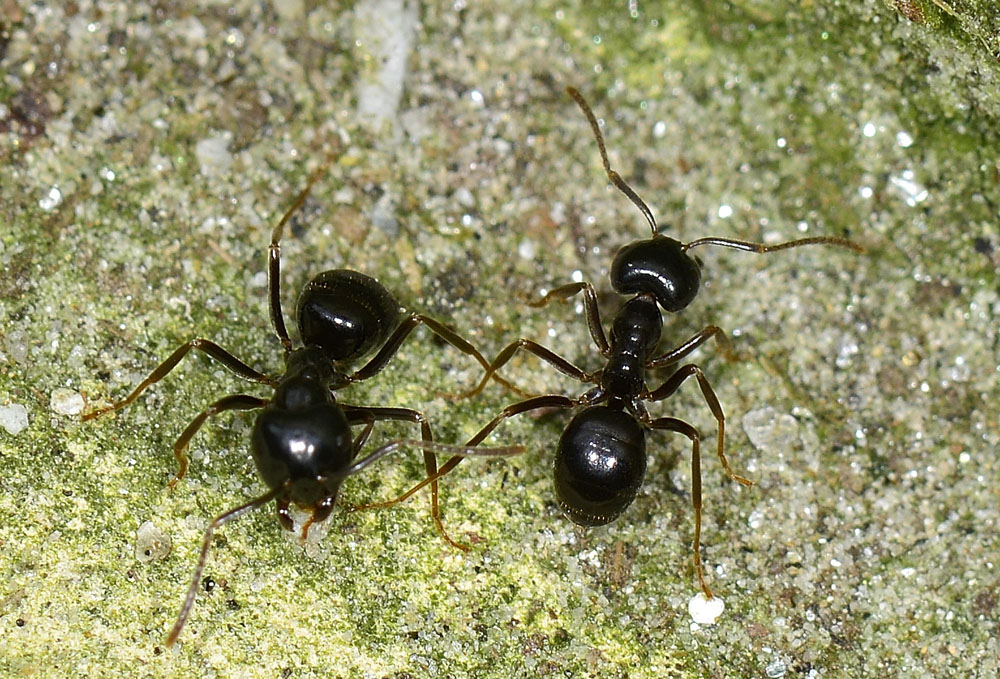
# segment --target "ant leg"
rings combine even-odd
[[[864,247],[850,240],[839,237],[812,237],[784,242],[770,245],[766,244],[718,237],[707,237],[698,239],[682,245],[682,252],[703,245],[714,245],[761,254],[802,246],[818,244],[845,248],[861,254],[866,252]]]
[[[651,392],[640,395],[640,399],[647,401],[658,401],[667,398],[675,392],[685,380],[694,375],[697,379],[704,398],[718,423],[717,454],[727,475],[733,480],[745,486],[752,486],[753,482],[734,473],[729,464],[724,452],[725,426],[725,415],[715,393],[707,379],[699,367],[693,364],[687,364],[676,371],[659,387]]]
[[[532,307],[539,308],[547,304],[552,299],[566,300],[582,291],[584,295],[585,308],[588,326],[592,338],[603,357],[609,357],[611,350],[604,331],[598,307],[596,293],[592,285],[588,281],[563,285],[550,291],[537,301],[528,301],[527,304]]]
[[[472,389],[450,397],[456,400],[470,397],[480,393],[491,378],[508,388],[523,396],[533,396],[519,389],[513,388],[511,384],[497,374],[500,368],[512,359],[518,349],[524,349],[552,365],[563,374],[585,383],[593,381],[592,376],[545,347],[527,339],[522,338],[503,349],[489,366],[486,373],[477,386]],[[588,327],[592,338],[602,355],[606,357],[610,355],[610,346],[606,338],[600,316],[595,289],[590,283],[582,282],[563,285],[550,291],[537,301],[527,301],[528,305],[536,308],[544,306],[554,299],[565,300],[582,291],[584,295]]]
[[[571,408],[577,405],[577,401],[564,396],[554,395],[544,395],[518,402],[508,406],[469,440],[465,445],[469,447],[478,446],[500,423],[509,418],[527,412],[544,408]],[[404,501],[426,486],[432,484],[453,470],[467,455],[458,454],[452,457],[433,474],[424,479],[401,495],[394,499],[385,502],[363,505],[349,510],[354,511],[388,507]]]
[[[258,497],[238,507],[228,510],[214,518],[206,530],[203,540],[201,550],[194,574],[183,604],[174,625],[167,637],[165,642],[168,647],[172,646],[176,641],[183,628],[194,602],[198,589],[212,539],[214,531],[229,521],[260,507],[287,491],[291,483],[287,481],[281,485]]]
[[[480,393],[491,378],[498,379],[502,384],[506,382],[497,376],[497,371],[512,359],[518,350],[522,349],[545,361],[564,374],[583,383],[593,382],[593,377],[567,360],[545,347],[531,340],[520,338],[503,349],[489,366],[487,372],[476,387],[468,391],[458,394],[455,399],[467,398]]]
[[[168,485],[171,490],[186,474],[189,463],[185,453],[190,441],[204,423],[206,419],[224,411],[235,410],[251,410],[263,407],[269,403],[269,399],[263,399],[243,394],[238,394],[225,397],[211,404],[191,421],[175,442],[174,447],[174,455],[179,467],[178,471]]]
[[[475,358],[484,370],[489,370],[489,364],[483,355],[467,340],[462,337],[456,332],[433,318],[424,315],[412,313],[400,324],[375,356],[364,366],[348,377],[348,381],[352,383],[365,380],[379,373],[388,363],[398,351],[401,345],[414,329],[421,325],[425,325],[428,329],[441,339],[460,351]],[[518,388],[502,379],[498,378],[506,387],[517,393],[522,393]]]
[[[365,444],[373,431],[376,420],[375,416],[366,410],[360,410],[354,413],[353,406],[347,406],[340,404],[341,409],[345,412],[350,425],[365,423],[365,427],[359,435],[354,440],[352,444],[352,450],[355,457]]]
[[[350,423],[362,419],[371,420],[359,442],[355,441],[355,453],[360,450],[361,445],[366,441],[375,421],[393,420],[414,422],[420,424],[422,441],[433,441],[430,424],[421,412],[404,408],[360,407],[341,404]],[[437,459],[434,453],[428,450],[423,450],[426,477],[431,479],[432,509],[432,517],[439,534],[452,546],[462,551],[469,551],[470,547],[451,538],[445,529],[441,520],[437,479]],[[365,504],[355,509],[362,509],[393,506],[400,500],[393,500],[388,502]]]
[[[282,312],[280,298],[280,243],[285,225],[304,204],[315,183],[326,173],[333,158],[328,157],[320,167],[312,173],[305,188],[300,192],[273,230],[271,240],[268,249],[268,293],[270,318],[275,334],[284,348],[286,355],[292,351],[292,344],[285,325]]]
[[[169,373],[184,357],[192,348],[204,353],[218,361],[229,370],[243,379],[273,386],[278,382],[274,379],[258,372],[247,365],[227,351],[211,341],[200,338],[195,338],[182,345],[176,350],[164,361],[124,399],[113,404],[90,412],[83,416],[81,421],[87,421],[111,411],[117,411],[131,404],[146,388],[159,381]]]
[[[647,361],[646,368],[653,369],[668,366],[678,362],[687,356],[711,338],[714,337],[728,360],[733,361],[739,360],[740,356],[735,350],[726,333],[716,325],[708,325],[678,347]]]
[[[700,453],[700,435],[694,427],[686,422],[672,417],[662,417],[645,423],[650,429],[671,431],[682,434],[690,439],[692,443],[692,457],[691,464],[692,504],[694,511],[695,528],[694,532],[693,545],[695,570],[702,590],[707,598],[712,599],[713,595],[705,580],[704,569],[700,552],[700,540],[702,524],[702,483]]]
[[[400,439],[385,444],[360,460],[354,462],[349,466],[328,474],[317,477],[320,482],[325,483],[344,480],[351,476],[356,475],[382,458],[408,447],[455,455],[479,457],[508,457],[522,454],[526,449],[522,446],[486,447],[481,448],[459,445],[445,444],[436,442],[410,439]],[[440,472],[434,476],[440,478]]]

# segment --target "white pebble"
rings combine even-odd
[[[50,408],[56,413],[62,415],[77,415],[82,412],[84,405],[84,400],[81,394],[73,390],[66,388],[58,388],[52,391],[50,398]]]
[[[722,614],[724,610],[724,603],[722,599],[718,597],[714,597],[710,599],[706,598],[703,592],[700,592],[690,599],[688,606],[689,613],[693,621],[700,625],[714,625]]]
[[[228,148],[231,136],[228,132],[219,135],[203,139],[197,142],[195,149],[195,154],[198,160],[202,174],[211,175],[222,175],[230,170],[233,160]]]
[[[58,186],[52,186],[44,197],[39,200],[39,205],[41,209],[47,212],[52,211],[62,203],[63,196]]]
[[[143,563],[165,558],[169,553],[172,547],[172,541],[169,535],[150,521],[145,521],[137,530],[135,548],[136,559]]]
[[[17,435],[28,426],[28,415],[26,407],[20,404],[15,403],[5,406],[0,406],[0,426],[12,435]]]
[[[785,450],[796,445],[799,439],[799,422],[792,415],[779,411],[770,405],[747,412],[743,417],[742,424],[744,430],[754,447],[763,452],[775,450]]]

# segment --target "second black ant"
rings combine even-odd
[[[414,329],[423,324],[446,343],[475,358],[487,371],[490,365],[472,344],[433,318],[414,313],[402,316],[400,305],[386,288],[367,275],[348,269],[327,270],[311,279],[300,294],[297,305],[298,330],[302,346],[296,349],[286,329],[280,302],[280,242],[285,225],[306,200],[314,184],[326,170],[325,162],[274,228],[268,250],[268,294],[271,325],[286,354],[284,373],[276,377],[260,373],[215,343],[198,337],[180,346],[124,399],[83,415],[85,421],[130,405],[145,389],[164,378],[193,349],[204,353],[244,380],[267,385],[275,391],[269,399],[240,393],[217,399],[192,420],[174,443],[174,454],[180,468],[170,484],[171,488],[187,473],[188,461],[185,451],[193,437],[208,418],[226,411],[261,410],[255,419],[251,436],[251,453],[259,475],[270,490],[215,517],[206,529],[197,565],[180,612],[165,642],[169,647],[177,640],[193,605],[215,531],[225,523],[275,500],[279,522],[287,531],[294,528],[289,508],[292,503],[310,512],[300,531],[304,540],[311,524],[324,520],[332,512],[342,481],[406,446],[423,448],[427,475],[434,487],[434,521],[441,535],[457,548],[468,549],[448,536],[441,523],[436,501],[436,453],[482,456],[518,455],[523,447],[479,448],[435,443],[428,420],[420,411],[407,408],[348,405],[337,401],[333,392],[374,376],[384,368]],[[421,440],[394,440],[357,459],[378,420],[410,421],[420,425]],[[377,353],[361,368],[350,373],[346,366],[378,349]],[[356,436],[350,428],[362,425]]]
[[[609,181],[642,211],[651,228],[653,237],[624,245],[614,257],[609,274],[614,292],[631,298],[624,302],[612,319],[610,337],[605,334],[594,287],[588,282],[571,283],[551,290],[531,306],[541,307],[553,300],[565,300],[583,292],[587,323],[592,340],[607,364],[589,373],[546,347],[524,337],[508,345],[496,356],[479,385],[461,396],[475,396],[520,349],[534,355],[569,377],[593,386],[577,397],[554,394],[535,396],[509,405],[465,444],[479,445],[500,423],[513,416],[537,410],[582,408],[573,416],[560,437],[554,460],[554,477],[559,506],[573,522],[586,526],[604,525],[614,520],[634,501],[646,473],[646,430],[675,432],[691,440],[691,492],[694,515],[693,555],[696,574],[706,598],[713,596],[705,578],[700,549],[702,521],[701,435],[693,425],[673,417],[651,417],[645,404],[668,399],[690,378],[694,377],[718,426],[716,453],[729,479],[748,487],[753,483],[732,471],[725,454],[725,414],[704,372],[695,364],[682,365],[653,390],[646,385],[645,371],[675,366],[713,336],[730,359],[736,356],[725,333],[716,325],[708,325],[678,346],[657,354],[663,323],[661,310],[675,314],[691,304],[700,288],[701,272],[699,262],[688,253],[696,247],[713,245],[762,254],[808,245],[830,245],[864,253],[862,246],[840,237],[811,237],[771,245],[719,237],[706,237],[683,243],[660,233],[651,209],[610,165],[601,129],[589,105],[575,88],[566,89],[589,120]],[[429,477],[394,500],[368,507],[382,507],[399,502],[456,467],[464,456],[454,456]]]

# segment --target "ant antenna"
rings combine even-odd
[[[387,443],[365,457],[351,465],[336,472],[319,477],[323,483],[338,482],[356,474],[380,459],[399,450],[406,448],[418,448],[428,451],[466,457],[511,457],[525,453],[525,447],[520,445],[497,447],[481,447],[462,445],[443,444],[436,441],[409,439],[402,439]]]
[[[285,351],[286,355],[291,353],[293,347],[282,316],[280,302],[280,243],[285,225],[289,222],[293,215],[302,207],[316,182],[327,172],[335,154],[330,152],[319,167],[311,174],[306,186],[298,195],[272,231],[271,241],[268,250],[268,282],[270,315],[273,328]]]
[[[861,254],[866,253],[865,248],[858,244],[845,238],[835,237],[812,237],[790,241],[769,245],[765,244],[718,237],[705,237],[690,242],[681,246],[683,252],[701,245],[713,245],[762,254],[807,245],[820,244],[846,248]]]
[[[646,218],[650,225],[653,237],[658,236],[658,228],[654,217],[651,211],[638,195],[610,165],[603,136],[599,128],[598,121],[580,92],[572,86],[567,86],[566,91],[576,102],[587,117],[597,142],[605,171],[610,181],[637,206]]]
[[[195,599],[211,543],[214,531],[229,521],[258,508],[277,498],[280,494],[287,491],[291,484],[291,480],[287,480],[282,484],[266,493],[244,504],[220,514],[210,524],[205,533],[200,554],[194,574],[183,605],[176,621],[165,641],[166,646],[170,647],[175,643],[185,624]]]
[[[165,643],[169,648],[175,643],[183,628],[194,603],[207,559],[214,532],[224,524],[264,505],[277,498],[288,491],[292,484],[292,479],[288,479],[270,491],[239,506],[229,510],[215,517],[206,529],[198,561],[182,607]],[[526,448],[522,446],[511,446],[491,448],[452,445],[429,441],[403,439],[385,444],[369,455],[350,466],[331,474],[325,475],[316,479],[322,483],[338,482],[356,474],[383,457],[408,447],[415,447],[435,452],[461,456],[498,457],[512,456],[522,454]],[[303,537],[314,519],[310,518],[304,528]]]
[[[706,237],[682,245],[683,252],[701,245],[714,245],[758,253],[765,253],[807,245],[820,244],[841,247],[863,254],[866,250],[861,246],[847,239],[838,237],[812,237],[770,245],[717,237]],[[649,223],[654,237],[659,235],[655,219],[651,211],[638,195],[610,165],[606,149],[606,145],[596,117],[580,92],[572,86],[567,86],[566,91],[576,102],[587,118],[597,142],[605,171],[610,181],[638,207]]]

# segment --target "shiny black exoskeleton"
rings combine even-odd
[[[287,499],[316,511],[328,511],[343,479],[334,474],[349,465],[353,458],[354,450],[350,421],[335,400],[331,390],[333,378],[330,361],[322,350],[314,346],[307,346],[288,354],[285,373],[275,387],[274,395],[255,420],[251,437],[251,452],[259,475],[270,489],[279,488],[288,481]],[[290,530],[293,525],[286,508],[278,514],[284,526]]]
[[[476,359],[485,370],[490,365],[472,344],[434,319],[414,313],[403,316],[399,303],[378,281],[362,273],[344,269],[326,271],[314,277],[304,288],[297,303],[298,330],[303,346],[295,349],[285,326],[280,301],[280,240],[285,226],[326,168],[318,170],[274,229],[268,252],[268,287],[270,316],[274,330],[285,351],[285,370],[278,378],[259,372],[209,340],[196,338],[179,347],[123,400],[84,415],[84,421],[128,406],[148,387],[165,377],[192,349],[205,353],[241,378],[273,387],[270,399],[236,393],[213,402],[190,423],[175,442],[174,453],[180,467],[170,486],[185,476],[188,466],[187,445],[208,417],[230,410],[258,410],[251,437],[251,453],[260,477],[269,488],[265,494],[217,516],[206,530],[199,560],[182,609],[166,641],[169,646],[177,639],[193,604],[214,531],[228,521],[275,500],[280,524],[289,531],[294,528],[289,506],[294,504],[310,513],[302,527],[303,540],[312,524],[330,515],[343,480],[405,446],[422,447],[428,477],[433,487],[434,521],[446,540],[463,550],[468,548],[451,540],[442,527],[437,506],[435,451],[468,455],[491,456],[521,453],[522,448],[481,448],[435,444],[428,421],[420,411],[407,408],[346,405],[337,401],[334,392],[380,373],[415,327],[424,325],[445,342]],[[358,454],[367,441],[376,422],[388,420],[409,421],[420,425],[421,441],[395,440],[360,458]],[[346,366],[378,349],[378,353],[359,369],[350,373]],[[364,426],[356,436],[351,430],[355,426]]]
[[[560,438],[554,461],[555,487],[560,507],[571,520],[585,526],[608,524],[624,511],[635,498],[646,474],[646,429],[672,431],[689,438],[692,446],[692,501],[695,527],[693,541],[695,570],[704,594],[712,596],[705,579],[700,553],[701,509],[700,433],[690,424],[672,417],[651,418],[644,404],[668,399],[688,378],[694,377],[718,425],[717,454],[728,477],[746,486],[752,483],[732,472],[724,453],[725,415],[711,385],[697,364],[681,365],[655,389],[648,388],[645,377],[648,370],[674,366],[713,336],[730,359],[736,356],[724,332],[710,324],[679,346],[657,355],[663,324],[661,309],[673,314],[687,307],[697,295],[702,277],[699,262],[688,251],[701,245],[714,245],[761,253],[814,244],[834,245],[863,253],[861,246],[840,237],[814,237],[772,245],[712,237],[684,243],[660,234],[651,211],[620,175],[611,168],[597,120],[579,91],[567,89],[588,119],[598,145],[608,179],[643,212],[652,229],[652,237],[627,244],[614,256],[610,271],[611,286],[618,294],[631,297],[620,307],[611,324],[610,340],[605,335],[594,288],[590,283],[573,283],[550,290],[534,307],[583,293],[589,333],[606,362],[603,368],[588,373],[542,345],[523,337],[502,349],[479,385],[462,396],[477,394],[520,349],[533,354],[566,375],[593,387],[575,398],[554,394],[538,396],[509,405],[466,444],[478,445],[505,419],[539,409],[580,407]],[[461,461],[460,455],[443,464],[436,477],[446,474]],[[406,497],[431,480],[425,480],[402,496]]]
[[[701,273],[697,261],[685,253],[682,242],[655,233],[652,239],[636,241],[621,248],[614,257],[609,273],[612,289],[620,295],[635,295],[648,292],[667,311],[673,313],[680,311],[693,301],[700,286]]]
[[[367,354],[385,343],[391,332],[399,325],[400,307],[390,292],[369,276],[352,270],[333,270],[320,273],[308,282],[299,297],[296,314],[302,341],[305,345],[319,347],[331,361],[348,361]]]
[[[603,525],[623,512],[632,502],[641,486],[646,471],[646,450],[645,431],[634,416],[620,409],[596,404],[582,410],[572,418],[560,437],[554,468],[555,488],[562,508],[569,518],[578,524],[588,526]]]

